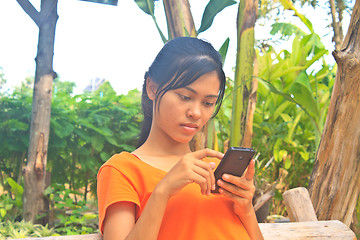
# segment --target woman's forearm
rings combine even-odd
[[[164,193],[161,189],[155,188],[148,200],[145,207],[135,225],[129,234],[126,238],[126,240],[156,240],[158,236],[160,228],[165,211],[169,198],[169,196]]]
[[[253,210],[249,212],[247,216],[243,216],[239,217],[248,234],[252,240],[262,240],[264,239],[262,234],[257,220],[256,215],[254,210]]]

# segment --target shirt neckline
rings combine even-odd
[[[149,164],[144,161],[139,157],[135,154],[133,153],[129,153],[136,158],[138,160],[144,165],[148,166],[149,167],[165,174],[169,173],[168,172],[161,169],[153,166]]]

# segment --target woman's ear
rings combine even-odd
[[[158,88],[158,84],[154,82],[151,78],[148,77],[146,80],[146,89],[148,97],[153,101],[155,100],[156,92]]]

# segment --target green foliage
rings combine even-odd
[[[270,184],[276,186],[275,203],[273,207],[282,206],[274,211],[277,215],[283,213],[282,198],[281,193],[287,189],[307,185],[313,166],[316,152],[325,120],[335,77],[336,69],[326,64],[323,57],[327,52],[318,35],[311,31],[307,34],[299,28],[289,23],[283,24],[273,24],[272,34],[281,33],[286,40],[293,34],[291,51],[283,50],[277,52],[271,47],[256,49],[259,73],[258,78],[257,104],[253,121],[253,148],[260,154],[257,164],[256,178],[258,186],[263,187]],[[219,150],[223,150],[223,146],[227,144],[232,109],[231,96],[235,84],[230,80],[227,84],[225,98],[221,109],[215,120],[214,124],[218,134]],[[314,62],[322,64],[320,68],[314,66]]]
[[[52,173],[52,181],[58,183],[68,183],[71,189],[76,190],[81,188],[85,188],[84,196],[86,200],[88,191],[95,193],[96,174],[100,166],[115,153],[123,151],[130,151],[134,150],[139,132],[139,125],[141,121],[140,110],[140,96],[137,90],[130,91],[127,96],[122,95],[118,95],[111,89],[104,87],[93,94],[87,94],[72,96],[68,94],[68,91],[63,91],[63,83],[59,82],[57,85],[57,91],[53,96],[50,136],[48,155],[48,168]],[[87,186],[92,186],[88,190]],[[103,94],[102,98],[99,91]]]
[[[4,85],[6,84],[6,80],[4,76],[3,69],[4,68],[0,67],[0,90],[1,91]],[[1,93],[0,91],[0,96],[3,94]]]
[[[312,169],[326,116],[335,75],[335,69],[325,63],[322,58],[327,52],[316,33],[304,35],[302,33],[294,37],[291,53],[285,50],[277,52],[272,48],[257,50],[257,55],[259,70],[258,102],[254,118],[254,131],[253,146],[261,155],[258,166],[259,171],[258,180],[273,183],[277,182],[277,192],[275,199],[281,200],[281,193],[286,189],[307,185]],[[313,63],[322,59],[322,67],[319,71],[311,70]]]
[[[74,83],[55,81],[52,105],[50,135],[48,148],[47,171],[51,172],[51,180],[54,184],[45,191],[51,206],[50,213],[51,225],[54,229],[36,227],[36,231],[25,228],[21,229],[12,224],[14,229],[5,228],[10,237],[39,236],[53,235],[54,231],[63,235],[90,233],[97,231],[97,216],[89,210],[89,195],[96,195],[96,175],[100,166],[114,154],[123,151],[131,151],[135,149],[139,132],[141,119],[140,108],[140,93],[136,90],[131,91],[126,95],[117,95],[106,81],[96,92],[77,95],[72,95]],[[32,101],[32,78],[26,81],[10,95],[5,95],[0,98],[0,107],[4,110],[0,117],[0,178],[2,193],[0,199],[0,222],[11,221],[19,221],[22,217],[22,169],[26,162]],[[91,208],[95,208],[95,202]]]
[[[9,220],[13,221],[16,220],[21,219],[22,211],[22,192],[21,194],[19,193],[15,195],[11,194],[11,188],[6,188],[10,190],[8,190],[1,194],[0,199],[0,222],[3,222]],[[9,186],[5,180],[4,184],[5,186]],[[13,181],[16,185],[18,185],[17,183]],[[20,185],[21,189],[23,188]],[[8,180],[10,179],[9,177]]]
[[[67,184],[72,190],[85,189],[84,194],[85,199],[90,192],[95,195],[95,184],[97,171],[102,164],[115,153],[123,151],[133,151],[136,144],[141,120],[140,109],[140,93],[136,90],[131,91],[126,95],[116,95],[112,88],[106,85],[93,94],[72,95],[73,83],[55,81],[51,118],[50,137],[48,149],[48,157],[47,170],[52,173],[52,182]],[[1,179],[13,178],[17,183],[21,183],[21,172],[25,162],[29,138],[29,127],[31,115],[32,98],[29,84],[24,84],[11,95],[0,98],[0,107],[4,110],[0,117],[0,169]],[[12,194],[11,190],[2,182],[3,188],[8,190]]]
[[[58,184],[53,184],[45,190],[44,194],[46,195],[49,200],[50,204],[50,225],[54,227],[55,231],[61,235],[67,235],[86,234],[93,233],[97,231],[97,221],[98,223],[97,214],[94,212],[90,211],[89,205],[83,200],[77,201],[77,199],[81,198],[81,193],[68,189],[64,185]]]
[[[2,109],[2,114],[0,114],[0,170],[0,179],[5,179],[9,177],[19,183],[20,181],[21,173],[28,146],[29,138],[29,128],[31,116],[32,96],[23,84],[20,88],[16,89],[12,95],[5,95],[0,98],[0,109]],[[1,183],[4,188],[4,184],[1,180]],[[32,81],[29,78],[28,81]]]
[[[30,222],[21,221],[19,222],[8,221],[4,222],[0,222],[0,240],[10,239],[14,238],[15,239],[30,237],[40,237],[59,236],[59,234],[55,233],[54,229],[53,228],[49,228],[47,225],[45,226],[34,224]]]

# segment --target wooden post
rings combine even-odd
[[[307,189],[303,187],[298,187],[284,192],[283,197],[284,203],[291,222],[317,221],[317,219],[311,200]]]

